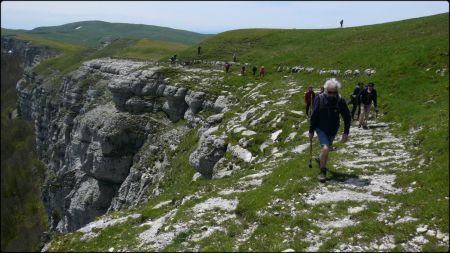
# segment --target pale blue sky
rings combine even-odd
[[[163,2],[151,1],[147,2],[137,1],[122,2],[72,1],[51,2],[41,1],[26,2],[2,1],[1,6],[1,27],[13,29],[31,29],[41,26],[54,26],[72,22],[90,20],[100,20],[110,22],[133,23],[163,26],[203,33],[218,33],[228,30],[244,28],[294,28],[301,29],[334,28],[338,26],[340,20],[344,18],[344,27],[368,25],[431,15],[449,11],[449,4],[445,1],[427,1],[393,2],[341,1],[323,2],[279,1],[253,2],[249,1],[235,2],[231,1],[225,2],[183,1]]]

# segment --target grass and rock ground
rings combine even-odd
[[[180,67],[168,78],[200,90],[220,88],[224,93],[231,94],[236,98],[236,103],[225,115],[223,121],[218,125],[217,132],[226,134],[229,147],[238,147],[246,152],[235,152],[230,148],[218,166],[213,179],[208,181],[197,175],[188,162],[188,156],[196,149],[197,129],[191,129],[177,148],[169,172],[162,183],[160,195],[149,199],[140,206],[104,217],[77,232],[56,237],[49,246],[49,251],[99,251],[183,251],[280,251],[288,249],[299,251],[415,251],[419,250],[442,251],[448,250],[448,193],[428,184],[443,175],[436,175],[435,162],[426,153],[421,153],[417,140],[426,129],[411,127],[405,132],[401,123],[387,122],[382,112],[376,119],[373,114],[367,130],[359,129],[356,122],[352,123],[349,143],[335,143],[336,150],[330,154],[330,170],[325,185],[317,181],[318,167],[314,162],[312,169],[308,168],[309,155],[308,120],[304,112],[303,95],[310,82],[302,80],[304,75],[317,77],[319,73],[301,74],[274,73],[264,77],[241,76],[236,70],[228,74],[214,70],[208,64],[190,68]],[[212,74],[214,81],[201,83],[188,81],[203,77],[200,73]],[[351,89],[355,80],[343,78],[344,88]],[[318,141],[314,140],[313,151],[316,156],[319,152]]]

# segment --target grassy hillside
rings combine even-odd
[[[188,158],[197,145],[196,129],[192,130],[183,141],[171,161],[171,167],[165,180],[161,183],[162,193],[135,208],[112,213],[110,217],[122,217],[127,214],[142,214],[140,218],[95,231],[99,236],[87,241],[79,240],[84,234],[77,232],[57,236],[52,243],[50,251],[101,251],[125,249],[131,251],[156,250],[150,246],[142,245],[137,236],[155,224],[141,224],[150,219],[156,223],[171,210],[178,210],[156,233],[170,232],[192,223],[188,230],[178,234],[163,251],[280,251],[289,248],[307,252],[314,245],[318,251],[336,251],[342,243],[368,246],[366,250],[386,250],[372,246],[386,239],[395,245],[388,250],[397,251],[448,251],[449,214],[449,136],[448,13],[439,15],[384,24],[353,28],[318,30],[287,30],[257,29],[229,31],[207,39],[201,42],[203,54],[197,57],[197,44],[178,53],[180,60],[201,59],[230,61],[236,49],[238,62],[257,66],[264,65],[269,73],[263,78],[239,75],[239,66],[233,66],[230,74],[224,76],[223,81],[214,86],[203,86],[205,91],[219,89],[231,92],[237,99],[237,105],[226,113],[218,132],[224,132],[226,123],[239,120],[241,114],[266,102],[269,106],[258,109],[253,120],[270,110],[269,115],[252,127],[248,120],[241,123],[248,129],[257,132],[246,148],[262,162],[257,164],[237,162],[241,168],[230,176],[218,179],[192,181],[195,170],[188,164]],[[330,76],[320,76],[317,72],[293,74],[275,72],[277,65],[288,66],[300,65],[317,69],[357,69],[374,68],[378,72],[370,77],[337,77],[344,84],[340,94],[347,98],[358,81],[375,82],[379,98],[379,121],[391,123],[389,127],[362,132],[353,125],[350,138],[362,142],[351,149],[345,144],[335,143],[338,151],[330,154],[331,182],[320,186],[316,179],[319,170],[315,164],[313,169],[308,169],[309,154],[288,152],[275,158],[273,150],[290,150],[299,144],[307,143],[307,138],[301,134],[308,130],[307,118],[297,112],[304,111],[303,92],[308,84],[318,88]],[[348,189],[341,182],[350,178],[362,183],[361,176],[371,176],[380,172],[396,178],[391,186],[403,190],[401,194],[375,192],[375,196],[385,198],[386,202],[362,202],[351,200],[315,205],[308,204],[306,200],[316,190]],[[219,225],[217,220],[231,215],[218,207],[198,220],[192,208],[206,200],[217,196],[240,201],[230,219]],[[342,163],[361,159],[354,154],[358,150],[373,154],[378,158],[390,157],[393,166],[369,160],[368,167],[350,172]],[[419,249],[409,248],[406,244],[412,241],[422,239],[416,230],[423,224],[427,224],[434,232],[441,231],[447,235],[447,244],[427,233]],[[261,144],[279,129],[283,130],[271,149],[260,150]],[[321,229],[319,225],[342,221],[346,219],[354,225]],[[231,132],[226,140],[235,145],[244,136],[240,133]],[[195,238],[218,226],[226,230],[213,230],[210,235],[194,241],[188,238]],[[260,179],[262,184],[246,191],[246,184]],[[412,221],[396,224],[400,217],[415,217]],[[295,131],[297,134],[291,142],[281,141]],[[404,151],[408,152],[406,157],[396,157],[392,153]],[[160,207],[155,205],[169,199],[173,203]],[[364,209],[349,215],[348,207]],[[443,76],[435,73],[436,69],[448,69]],[[220,194],[222,190],[231,189],[235,191],[228,195]],[[266,176],[255,177],[260,171],[270,171]],[[251,100],[250,93],[255,89],[258,95]],[[315,140],[314,155],[320,151]],[[364,193],[364,187],[355,187],[359,193]],[[275,121],[279,115],[284,115],[281,121]],[[404,165],[400,161],[411,158]],[[228,152],[225,158],[233,159]],[[207,69],[211,66],[198,65]]]
[[[165,42],[154,41],[145,39],[138,40],[132,39],[119,39],[114,41],[106,47],[99,49],[95,49],[82,47],[75,49],[64,50],[61,56],[43,61],[43,62],[34,68],[34,71],[43,76],[47,76],[53,74],[59,77],[72,71],[79,67],[83,61],[86,61],[92,59],[106,57],[114,57],[134,59],[138,60],[155,61],[162,59],[168,61],[169,55],[172,55],[179,50],[186,48],[186,46],[182,44]]]
[[[237,61],[258,66],[264,65],[269,73],[269,78],[279,78],[280,74],[275,72],[277,66],[311,66],[317,69],[340,69],[341,73],[347,69],[357,69],[374,68],[378,73],[370,78],[363,76],[354,79],[342,78],[344,94],[349,94],[358,80],[375,82],[380,96],[380,103],[387,120],[403,123],[405,128],[428,123],[432,126],[436,123],[443,126],[448,126],[446,114],[448,105],[448,76],[442,77],[435,74],[436,69],[448,68],[448,13],[433,16],[383,24],[352,28],[317,30],[286,30],[258,29],[229,31],[207,39],[200,43],[203,53],[199,58],[195,45],[178,54],[180,59],[205,59],[231,61],[235,49],[237,53]],[[317,75],[299,74],[296,78],[305,84],[311,84],[317,88],[328,78]],[[437,104],[426,104],[432,98]],[[434,120],[430,121],[431,116]]]
[[[72,44],[76,44],[93,47],[98,47],[103,40],[124,38],[137,39],[148,39],[160,41],[164,41],[188,45],[196,43],[200,41],[208,35],[170,28],[157,26],[136,24],[116,23],[112,23],[100,21],[83,21],[56,26],[46,27],[39,27],[28,31],[22,30],[12,30],[9,32],[20,32],[34,36]]]
[[[187,45],[175,43],[157,41],[145,39],[142,39],[118,52],[113,55],[117,57],[128,58],[146,60],[158,60],[166,56],[171,55],[188,47]]]

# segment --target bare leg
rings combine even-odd
[[[326,164],[328,159],[328,154],[330,150],[329,146],[327,145],[323,145],[322,149],[321,147],[320,160],[320,167],[322,168],[326,168]]]
[[[364,125],[365,109],[365,105],[363,104],[361,104],[361,114],[359,116],[359,125],[362,126]]]
[[[365,127],[367,126],[367,122],[371,106],[372,105],[363,105],[362,108],[362,110],[360,118],[360,125],[364,126]]]

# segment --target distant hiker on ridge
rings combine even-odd
[[[253,77],[257,77],[256,76],[257,67],[255,66],[253,66],[252,71]]]
[[[364,88],[361,92],[359,96],[360,105],[362,109],[359,119],[359,127],[363,127],[364,129],[368,129],[367,124],[367,122],[372,102],[372,100],[375,108],[375,111],[378,112],[377,105],[377,93],[375,88],[374,90],[374,83],[368,83],[368,86]]]
[[[343,25],[344,19],[343,21],[343,18],[340,22],[340,26],[342,29]]]
[[[202,54],[201,53],[201,46],[198,46],[198,55]]]
[[[311,115],[309,133],[309,137],[311,144],[314,135],[314,131],[316,131],[321,147],[320,155],[318,159],[315,160],[319,162],[320,169],[319,180],[321,182],[325,182],[327,170],[326,166],[328,158],[328,154],[332,147],[333,142],[339,128],[340,118],[340,114],[344,120],[344,132],[342,136],[341,142],[346,142],[348,139],[351,121],[351,115],[344,98],[339,95],[338,90],[341,85],[335,78],[333,78],[326,81],[324,85],[324,93],[315,97],[313,105],[313,110]]]
[[[304,99],[306,106],[306,115],[309,117],[311,114],[310,110],[312,109],[312,106],[311,106],[314,100],[315,96],[315,94],[312,88],[312,86],[309,86],[307,92],[305,94]]]
[[[245,74],[245,69],[246,69],[245,65],[241,67],[241,76],[244,76]]]

